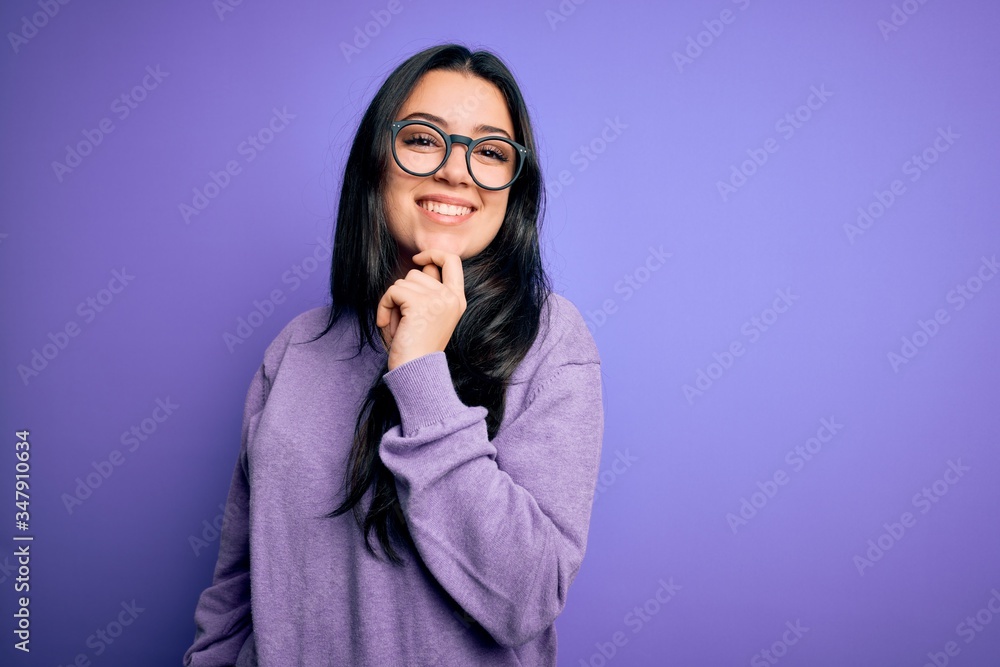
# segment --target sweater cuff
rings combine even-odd
[[[403,436],[412,436],[421,428],[442,421],[448,417],[459,413],[468,407],[459,398],[453,384],[445,353],[438,351],[413,359],[402,364],[384,374],[383,379],[395,398],[400,413],[402,432]]]

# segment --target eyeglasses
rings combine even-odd
[[[407,120],[392,122],[392,149],[394,158],[399,167],[409,174],[422,177],[430,176],[442,168],[449,158],[454,144],[466,145],[466,160],[469,173],[478,186],[487,190],[502,190],[513,184],[520,174],[529,151],[523,146],[505,137],[493,135],[476,139],[456,134],[448,134],[432,123],[422,120]]]

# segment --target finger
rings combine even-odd
[[[376,324],[380,327],[385,327],[390,323],[392,311],[401,305],[403,301],[402,297],[399,293],[399,285],[393,283],[382,296],[377,305],[376,314]]]
[[[441,283],[426,275],[420,272],[414,272],[404,279],[400,279],[390,287],[391,292],[392,302],[395,306],[402,308],[406,308],[409,301],[441,287]],[[381,300],[380,303],[388,303]]]
[[[383,341],[385,350],[389,350],[396,335],[399,323],[402,317],[399,308],[395,307],[388,311],[388,322],[384,324],[377,324]]]
[[[429,291],[425,286],[415,285],[413,281],[401,280],[392,284],[383,295],[377,306],[376,319],[376,324],[383,333],[383,337],[386,338],[386,349],[395,337],[400,322],[403,317],[402,309],[415,302],[417,295],[424,294]],[[419,273],[418,277],[429,281],[440,288],[441,284]]]
[[[428,264],[423,267],[421,271],[414,269],[409,272],[404,280],[405,288],[418,292],[425,292],[437,289],[441,287],[440,268],[433,264]]]
[[[460,255],[434,248],[423,251],[413,256],[414,262],[418,264],[432,263],[441,267],[442,283],[451,289],[455,294],[465,298],[464,285],[464,275]]]
[[[422,273],[433,278],[436,282],[441,282],[441,275],[439,267],[433,263],[427,263],[422,268]]]
[[[400,321],[402,316],[401,315],[399,308],[394,308],[391,312],[391,314],[389,326],[390,338],[395,338],[396,333]]]
[[[397,301],[413,296],[431,294],[443,287],[439,275],[435,276],[431,275],[431,271],[428,266],[435,271],[439,272],[439,268],[435,265],[431,264],[424,267],[422,271],[415,269],[411,269],[404,278],[395,285],[397,289],[396,297]]]

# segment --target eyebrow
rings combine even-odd
[[[413,112],[401,120],[408,120],[418,118],[427,120],[437,124],[447,129],[449,123],[444,119],[435,115],[422,112]],[[501,134],[509,139],[512,139],[511,135],[506,131],[501,128],[485,124],[481,124],[474,128],[476,133],[484,133]]]

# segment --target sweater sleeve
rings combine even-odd
[[[235,665],[241,648],[252,630],[250,587],[249,522],[249,487],[246,469],[246,445],[253,432],[265,402],[266,375],[262,364],[251,381],[245,404],[240,452],[233,473],[225,509],[218,558],[214,572],[212,584],[200,594],[194,616],[196,631],[194,642],[183,655],[183,666],[188,667],[221,667]]]
[[[505,420],[492,442],[487,438],[486,407],[463,405],[454,388],[444,352],[434,352],[402,364],[383,376],[399,406],[401,423],[383,434],[379,457],[394,474],[400,503],[416,547],[426,566],[452,598],[502,646],[517,647],[531,640],[554,622],[566,603],[568,589],[581,565],[585,550],[603,440],[603,417],[600,365],[591,337],[584,339],[562,341],[594,354],[550,354],[556,360],[538,367],[519,412],[508,404]],[[497,465],[498,452],[505,467]]]

